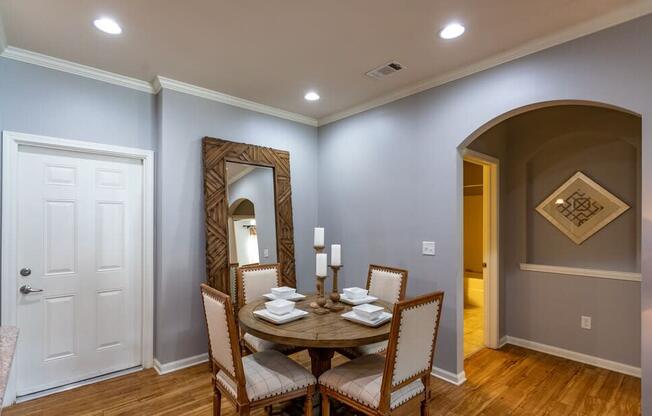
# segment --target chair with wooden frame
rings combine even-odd
[[[376,354],[362,356],[325,372],[319,377],[319,389],[322,395],[322,416],[330,416],[330,398],[335,399],[362,413],[375,416],[420,414],[429,416],[430,392],[430,377],[443,300],[443,292],[436,292],[413,299],[399,302],[394,305],[388,349],[386,357]]]
[[[279,287],[281,283],[280,263],[274,263],[272,264],[260,264],[243,266],[238,268],[236,281],[238,305],[238,310],[247,303],[262,298],[264,294],[270,293],[272,288]],[[248,333],[242,333],[242,346],[252,353],[269,350],[275,350],[283,353],[287,355],[300,351],[302,348],[271,342],[260,338]]]
[[[375,265],[371,264],[369,267],[367,279],[367,287],[369,294],[389,303],[394,304],[404,299],[405,296],[408,274],[407,270],[385,266]],[[369,354],[381,353],[387,350],[387,342],[384,341],[352,348],[341,348],[336,351],[350,359]]]
[[[233,403],[239,415],[249,415],[252,409],[263,407],[305,396],[305,415],[312,415],[313,397],[315,390],[316,379],[308,370],[279,352],[272,350],[257,353],[243,357],[238,342],[238,333],[229,296],[202,283],[201,291],[207,325],[213,372],[212,382],[214,394],[213,416],[221,415],[221,399],[224,395]]]

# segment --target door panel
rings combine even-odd
[[[44,291],[30,294],[17,293],[17,319],[20,332],[17,355],[17,392],[19,396],[139,365],[141,361],[142,207],[142,163],[138,161],[42,148],[23,146],[18,149],[18,207],[17,260],[18,268],[29,267],[33,272],[24,278],[17,272],[18,287],[27,285]]]

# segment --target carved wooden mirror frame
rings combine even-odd
[[[203,141],[203,152],[206,252],[207,282],[209,286],[230,294],[228,224],[228,201],[226,177],[226,161],[273,168],[274,178],[277,254],[277,261],[281,264],[282,284],[296,288],[296,278],[294,248],[294,237],[291,192],[290,167],[290,157],[289,152],[275,149],[207,137]]]

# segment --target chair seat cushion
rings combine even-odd
[[[270,350],[249,355],[242,358],[244,372],[246,380],[246,392],[250,401],[255,401],[302,389],[312,385],[316,384],[316,379],[308,370],[279,352]],[[230,392],[235,399],[237,396],[237,383],[222,371],[216,374],[216,381]]]
[[[289,345],[279,344],[269,341],[260,338],[246,332],[243,338],[246,346],[253,352],[259,352],[263,351],[272,350],[278,351],[283,353],[287,353],[296,350],[296,347]]]
[[[343,355],[356,358],[364,355],[373,354],[379,354],[386,351],[388,344],[387,340],[375,343],[369,344],[357,347],[344,348],[338,349],[338,352],[341,352]]]
[[[362,404],[374,409],[378,409],[380,401],[382,379],[385,362],[385,358],[377,354],[373,354],[360,357],[327,371],[320,376],[319,383]],[[426,390],[421,380],[415,381],[393,392],[390,401],[390,408],[394,409]]]

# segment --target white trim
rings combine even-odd
[[[524,263],[520,263],[520,269],[524,271],[528,271],[546,273],[588,277],[597,278],[628,281],[637,282],[641,282],[642,277],[642,273],[631,272],[615,271],[595,269],[558,266],[534,264]]]
[[[163,375],[199,364],[203,363],[208,362],[208,353],[204,353],[198,355],[167,363],[161,364],[158,359],[154,359],[154,367],[159,375]]]
[[[628,375],[641,378],[641,368],[581,353],[572,351],[565,349],[511,336],[507,336],[507,343],[521,347],[552,355],[587,364],[617,372]]]
[[[146,92],[152,94],[154,90],[151,83],[137,79],[69,61],[22,49],[11,46],[7,46],[5,50],[0,55],[2,57],[40,66],[72,74],[101,81],[120,86]]]
[[[448,371],[434,366],[432,368],[431,375],[438,378],[455,385],[459,386],[466,382],[465,372],[463,371],[457,374]]]
[[[8,131],[4,131],[2,137],[2,245],[0,293],[0,325],[17,326],[16,284],[15,273],[17,269],[16,260],[16,237],[17,165],[19,145],[27,145],[55,149],[141,160],[143,164],[143,248],[142,329],[142,367],[149,368],[153,365],[153,318],[154,300],[153,296],[154,244],[154,152],[147,150],[64,139]],[[5,403],[15,401],[16,371],[12,371],[5,396]]]
[[[611,27],[645,15],[652,12],[652,1],[646,0],[614,11],[547,36],[535,39],[523,45],[485,59],[465,67],[420,82],[342,111],[320,118],[318,125],[322,126],[421,92],[471,75],[520,58]]]
[[[159,76],[153,80],[153,85],[155,93],[163,89],[168,89],[199,97],[210,100],[253,111],[281,118],[316,127],[318,123],[317,119],[310,117],[269,106],[216,91],[175,80]]]
[[[508,342],[508,337],[506,336],[502,336],[504,337],[501,337],[499,342],[498,349],[499,349],[505,346]]]
[[[2,53],[3,53],[7,46],[6,37],[6,33],[4,27],[3,18],[1,14],[0,15],[0,57]]]
[[[483,185],[485,189],[483,193],[483,257],[487,265],[485,276],[484,305],[484,342],[487,347],[496,349],[500,347],[499,324],[499,303],[500,295],[499,290],[500,262],[499,258],[500,248],[500,208],[499,204],[500,198],[500,166],[499,159],[467,148],[460,151],[463,159],[483,166]],[[460,346],[463,355],[463,342]],[[461,323],[463,334],[463,321]]]

